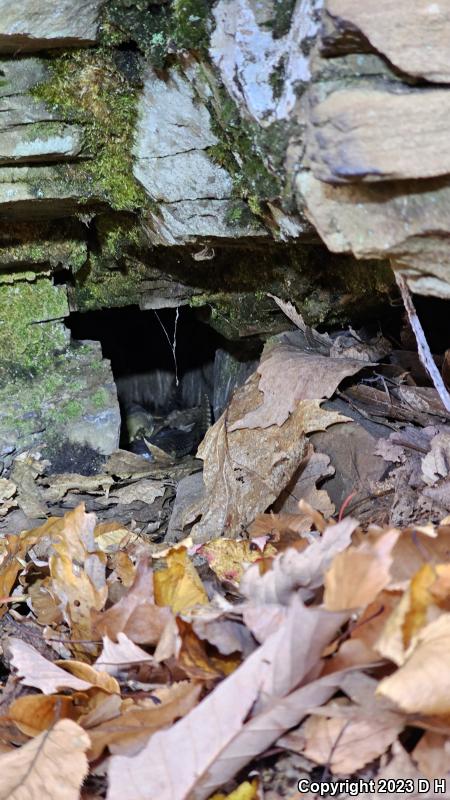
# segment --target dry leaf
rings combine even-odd
[[[58,597],[60,609],[72,632],[72,638],[86,641],[95,639],[92,626],[92,612],[102,610],[107,598],[107,589],[105,573],[106,556],[97,549],[94,534],[96,519],[95,514],[85,514],[84,503],[65,515],[62,528],[52,535],[52,554],[49,560],[50,575],[52,580],[51,591]],[[74,651],[82,658],[86,653],[95,652],[95,645],[84,643],[74,645]]]
[[[110,640],[108,636],[103,636],[103,649],[101,654],[95,662],[96,667],[103,670],[111,675],[116,675],[128,667],[134,665],[138,665],[142,663],[152,663],[154,658],[132,642],[124,633],[120,632],[117,635],[117,643]]]
[[[421,773],[431,780],[437,778],[447,775],[450,770],[450,741],[447,736],[430,731],[426,731],[410,755],[417,765]]]
[[[450,614],[444,614],[420,631],[404,665],[388,677],[383,679],[379,685],[377,692],[395,703],[406,712],[436,715],[450,714],[450,674],[444,665],[448,663],[450,652]]]
[[[182,612],[198,604],[205,604],[209,602],[207,593],[197,572],[184,548],[170,550],[166,557],[166,568],[158,570],[154,575],[154,591],[156,604],[161,607],[170,607],[174,613]]]
[[[74,696],[58,695],[40,695],[36,694],[21,697],[14,701],[8,710],[8,718],[16,724],[20,731],[28,736],[33,737],[50,728],[60,719],[68,718],[77,721],[81,710],[74,705]]]
[[[54,727],[40,735],[19,749],[0,757],[0,800],[67,800],[78,800],[81,785],[88,771],[88,764],[85,753],[89,746],[89,737],[81,727],[71,720],[60,720]]]
[[[221,581],[226,581],[238,587],[246,566],[264,557],[276,556],[276,549],[268,543],[261,551],[252,541],[221,538],[203,545],[198,552],[207,558],[209,566]]]
[[[384,753],[397,738],[405,723],[396,715],[386,712],[373,715],[363,709],[359,710],[356,718],[337,717],[333,715],[333,702],[329,711],[329,716],[310,716],[301,729],[306,742],[302,752],[306,757],[319,764],[326,764],[333,774],[351,775]],[[325,705],[324,714],[329,709]]]
[[[271,570],[261,576],[257,564],[247,570],[241,582],[240,591],[254,603],[273,604],[286,604],[293,593],[300,589],[301,596],[305,599],[311,596],[314,590],[322,585],[325,573],[335,555],[346,548],[350,543],[352,534],[357,526],[357,522],[350,518],[346,518],[339,523],[328,527],[320,539],[311,543],[302,553],[290,548],[273,559]]]
[[[159,497],[163,496],[165,491],[165,485],[161,482],[141,479],[141,480],[128,486],[111,491],[110,498],[119,503],[124,504],[129,504],[136,501],[140,501],[150,505]]]
[[[110,608],[94,617],[94,629],[97,636],[106,636],[115,641],[121,631],[134,642],[142,644],[156,644],[171,614],[170,609],[159,607],[154,603],[153,586],[153,572],[143,559],[138,566],[135,580],[129,590],[120,601]]]
[[[227,410],[207,433],[198,451],[198,456],[204,460],[203,478],[206,489],[204,497],[191,513],[191,520],[202,514],[202,520],[195,524],[192,530],[193,541],[204,541],[221,536],[237,535],[278,497],[283,488],[288,484],[307,451],[306,435],[316,430],[325,430],[329,425],[347,420],[339,414],[320,409],[320,400],[310,400],[296,403],[293,413],[281,428],[274,425],[256,431],[248,428],[232,430],[234,422],[249,410],[257,407],[261,397],[257,384],[257,376],[253,375],[245,384],[236,391]]]
[[[337,685],[335,676],[329,676],[290,693],[294,687],[299,685],[318,663],[323,648],[343,622],[343,617],[318,609],[305,608],[295,596],[284,624],[233,673],[227,678],[186,717],[166,731],[156,733],[142,751],[133,758],[113,757],[110,762],[108,800],[138,800],[140,787],[145,786],[148,796],[164,800],[183,800],[188,796],[194,800],[203,800],[229,779],[256,755],[266,749],[285,730],[296,724],[304,715],[307,707],[321,704],[329,698]],[[253,708],[254,717],[247,722],[243,722]]]
[[[274,425],[281,426],[294,411],[299,402],[324,399],[330,397],[344,378],[352,375],[368,365],[367,361],[356,359],[329,357],[330,348],[321,344],[317,347],[306,344],[303,332],[297,331],[278,335],[265,345],[258,371],[260,376],[259,389],[263,394],[263,402],[230,424],[229,432],[244,428],[266,428]],[[319,350],[328,350],[325,354]]]
[[[390,570],[393,560],[392,551],[400,534],[397,530],[393,529],[383,533],[373,541],[364,541],[359,545],[349,547],[335,557],[325,577],[325,585],[324,604],[330,610],[336,611],[363,608],[370,604],[387,585],[390,579]]]
[[[219,652],[211,652],[212,648],[207,648],[205,643],[195,633],[191,625],[182,619],[176,618],[177,625],[181,639],[181,645],[177,659],[178,664],[189,677],[199,680],[214,680],[228,675],[238,667],[241,661],[240,654],[233,653],[224,656]]]
[[[251,782],[247,781],[243,782],[240,786],[229,794],[225,795],[221,793],[215,794],[209,800],[256,800],[260,797],[259,790],[259,783],[257,779],[253,779]]]
[[[88,683],[93,687],[100,689],[105,693],[120,694],[120,687],[115,678],[110,675],[105,671],[97,670],[91,665],[78,661],[70,659],[54,662],[63,668],[73,675]]]
[[[116,680],[105,672],[98,671],[88,664],[70,659],[53,663],[42,656],[35,648],[18,638],[12,637],[8,641],[12,665],[16,670],[24,685],[32,686],[39,689],[45,694],[51,694],[63,688],[70,688],[80,691],[93,688],[97,688],[107,693],[120,693],[120,689]]]
[[[17,671],[18,677],[22,679],[22,683],[39,689],[45,694],[50,694],[58,692],[58,690],[70,688],[79,691],[90,689],[94,684],[70,674],[46,659],[32,646],[17,638],[11,637],[8,644],[11,655],[11,664]]]
[[[197,704],[201,689],[201,684],[183,682],[174,685],[164,692],[163,698],[148,699],[140,706],[135,704],[129,709],[124,709],[123,713],[108,721],[94,727],[89,728],[91,747],[88,755],[90,760],[96,760],[107,746],[111,753],[118,753],[131,755],[137,752],[155,732],[172,724],[175,720],[184,716]]]

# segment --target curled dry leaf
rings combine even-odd
[[[273,560],[271,569],[261,576],[257,563],[247,570],[241,582],[240,592],[254,603],[275,604],[286,604],[294,591],[299,590],[304,599],[310,597],[313,591],[322,585],[325,573],[335,555],[346,548],[350,543],[353,531],[357,528],[357,522],[349,517],[334,525],[330,525],[325,531],[321,538],[313,542],[302,552],[293,549],[289,549],[279,555]]]
[[[229,431],[245,428],[266,428],[274,425],[281,426],[294,411],[300,401],[320,400],[330,397],[344,378],[352,375],[368,365],[367,361],[343,357],[333,358],[328,355],[331,349],[327,345],[311,346],[306,344],[303,332],[297,331],[278,335],[265,346],[258,370],[260,376],[259,389],[263,394],[263,402],[255,406],[241,417],[230,423]]]
[[[24,685],[31,686],[39,689],[45,694],[51,694],[63,689],[71,688],[77,691],[82,691],[92,688],[94,684],[73,675],[43,657],[35,648],[18,638],[12,637],[9,641],[9,648],[11,655],[11,664],[16,670]]]
[[[42,732],[51,728],[58,720],[67,718],[77,721],[81,711],[75,705],[73,696],[59,694],[47,695],[35,694],[20,697],[12,703],[8,710],[8,718],[14,722],[21,732],[30,737],[34,737]],[[75,700],[79,699],[75,695]]]
[[[191,529],[194,541],[202,542],[214,538],[238,534],[276,499],[290,480],[307,451],[307,434],[317,430],[323,430],[336,422],[347,420],[335,412],[322,410],[318,399],[295,403],[292,413],[281,428],[272,424],[262,430],[250,429],[242,426],[238,429],[233,424],[250,409],[258,408],[261,396],[257,384],[257,376],[253,375],[244,385],[236,391],[227,410],[207,433],[198,451],[198,455],[204,462],[203,478],[206,490],[204,497],[191,513],[192,520],[202,514],[202,519]]]
[[[406,712],[436,715],[450,715],[450,673],[444,666],[450,659],[450,614],[446,613],[422,629],[418,635],[405,663],[391,675],[381,681],[376,692],[388,698]]]
[[[95,663],[96,667],[112,675],[116,675],[130,666],[153,662],[154,658],[132,642],[124,633],[120,632],[117,635],[117,643],[110,640],[108,636],[103,636],[103,648],[102,652]]]
[[[106,672],[102,672],[83,662],[69,659],[53,663],[44,658],[35,648],[18,638],[12,637],[9,640],[9,648],[11,655],[11,663],[17,670],[18,674],[22,679],[22,683],[39,689],[45,694],[50,694],[64,688],[71,688],[80,691],[93,688],[97,688],[107,693],[120,693],[118,682]]]
[[[363,608],[370,604],[387,585],[390,579],[390,570],[393,560],[392,551],[400,534],[397,530],[393,529],[382,533],[373,540],[365,541],[358,545],[349,547],[343,552],[336,555],[325,577],[325,586],[324,603],[328,609],[336,611]]]
[[[227,678],[186,717],[167,730],[156,733],[142,751],[133,758],[113,757],[110,762],[108,800],[138,800],[143,785],[149,797],[156,797],[160,800],[183,800],[187,797],[197,800],[208,798],[216,788],[222,785],[257,754],[263,751],[287,729],[298,723],[309,706],[322,703],[330,697],[337,684],[335,676],[330,676],[303,687],[290,694],[319,663],[322,649],[342,623],[345,617],[321,610],[304,607],[299,598],[294,597],[283,625],[234,672]],[[244,722],[251,711],[254,717]]]
[[[108,593],[105,574],[106,556],[97,549],[94,534],[96,519],[95,514],[86,514],[83,503],[76,508],[65,515],[62,528],[52,535],[52,554],[49,560],[52,593],[57,596],[60,609],[72,632],[72,638],[86,641],[95,639],[92,627],[92,612],[102,609],[106,601]],[[82,655],[88,652],[95,652],[95,645],[83,644],[74,645],[74,651]]]
[[[67,800],[78,800],[81,786],[88,770],[88,762],[85,754],[90,744],[89,737],[81,727],[71,720],[58,721],[55,726],[44,732],[19,749],[0,757],[0,800]]]
[[[194,679],[206,681],[221,678],[233,672],[239,665],[241,661],[240,655],[235,652],[224,654],[211,652],[212,648],[207,648],[206,642],[197,636],[191,624],[178,617],[176,621],[180,635],[181,643],[178,655],[177,662],[186,674]]]
[[[171,616],[170,609],[157,606],[154,601],[153,584],[153,573],[145,560],[141,560],[138,566],[135,579],[132,585],[125,595],[113,606],[105,611],[94,616],[94,630],[96,636],[106,636],[115,641],[121,631],[134,642],[142,644],[157,644],[167,622]]]
[[[154,575],[154,583],[155,601],[158,606],[171,608],[174,613],[182,612],[198,604],[205,604],[209,602],[207,593],[197,572],[185,548],[177,548],[170,551],[166,557],[166,568],[158,570]]]

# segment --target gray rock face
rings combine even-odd
[[[41,49],[89,45],[96,41],[99,11],[103,0],[46,0],[21,0],[15,3],[8,0],[0,0],[0,52],[5,54],[15,52],[20,48],[21,52],[33,51]]]
[[[212,129],[209,111],[196,95],[192,84],[175,70],[171,71],[167,80],[162,80],[150,69],[146,75],[140,106],[136,134],[134,174],[152,199],[159,202],[158,212],[149,214],[148,232],[152,243],[170,245],[199,241],[203,239],[227,238],[234,239],[242,236],[265,235],[264,229],[257,224],[232,225],[229,218],[234,206],[230,203],[233,189],[232,179],[227,171],[213,160],[207,149],[219,142]],[[242,203],[242,212],[247,207]]]
[[[199,199],[182,201],[170,204],[161,203],[158,208],[158,212],[149,212],[147,220],[146,231],[152,244],[169,246],[208,241],[214,241],[218,239],[229,240],[267,236],[266,230],[250,217],[247,206],[242,202],[226,200]],[[237,212],[241,215],[242,221],[231,223],[230,218],[232,214]]]
[[[37,374],[32,380],[18,377],[15,381],[10,381],[4,391],[0,390],[1,405],[0,416],[0,459],[6,467],[17,454],[33,447],[65,442],[68,447],[80,445],[85,446],[102,455],[108,455],[118,448],[120,428],[120,414],[115,387],[109,361],[103,360],[99,342],[85,342],[80,346],[70,346],[54,360],[50,374]]]

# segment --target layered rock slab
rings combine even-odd
[[[75,46],[78,47],[93,44],[97,39],[98,17],[103,0],[52,0],[45,2],[38,0],[21,0],[15,3],[8,0],[0,0],[0,52],[6,54],[13,53],[19,50],[23,52],[45,49]]]
[[[450,3],[446,0],[435,2],[431,0],[396,0],[363,0],[327,0],[325,8],[328,15],[328,20],[332,25],[324,38],[328,45],[348,49],[359,49],[368,43],[387,58],[394,66],[408,75],[423,78],[430,82],[441,83],[450,83],[450,65],[448,55],[450,32]]]

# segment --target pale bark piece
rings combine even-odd
[[[338,678],[331,676],[304,686],[291,694],[292,689],[302,683],[319,661],[323,647],[332,637],[344,620],[343,615],[333,615],[318,609],[306,609],[296,597],[283,625],[234,672],[226,679],[197,707],[168,730],[156,733],[145,748],[134,758],[113,757],[110,762],[108,800],[139,800],[145,785],[146,796],[163,800],[203,800],[208,797],[257,754],[263,751],[287,729],[291,727],[304,716],[308,707],[326,702],[338,683]],[[248,723],[243,723],[252,708],[255,715]],[[254,706],[256,699],[259,705],[256,714]]]
[[[447,134],[450,122],[450,94],[447,90],[391,92],[366,88],[336,90],[311,109],[307,152],[315,178],[332,183],[420,178],[427,178],[450,173],[450,144]],[[449,5],[449,35],[450,31],[450,9]]]
[[[85,754],[90,742],[88,735],[80,726],[71,720],[59,720],[55,726],[44,732],[22,747],[0,757],[0,800],[43,800],[78,800],[82,783],[88,772],[88,762]]]
[[[401,0],[395,3],[389,0],[327,0],[326,7],[327,13],[331,16],[339,34],[354,39],[357,31],[393,64],[407,74],[425,78],[429,81],[440,83],[450,82],[450,67],[448,57],[448,43],[450,36],[450,3],[446,0],[435,2],[428,0]]]
[[[444,665],[448,663],[450,650],[450,614],[446,613],[426,626],[418,635],[412,650],[402,667],[380,682],[377,692],[395,703],[406,712],[426,714],[446,715],[450,714],[450,675]]]
[[[262,429],[244,429],[233,430],[233,422],[241,419],[260,402],[261,394],[258,389],[258,378],[255,373],[235,394],[227,410],[208,432],[199,449],[198,455],[204,462],[205,497],[196,508],[192,510],[191,520],[201,514],[203,518],[191,529],[194,541],[207,541],[220,535],[231,536],[238,534],[276,499],[292,477],[307,451],[306,435],[314,430],[325,430],[329,425],[346,420],[337,413],[322,410],[318,400],[298,402],[287,420],[280,428],[273,424]]]
[[[368,362],[359,359],[333,358],[326,353],[322,354],[316,346],[305,348],[305,333],[300,331],[280,335],[275,342],[270,342],[266,347],[257,371],[260,376],[259,389],[263,394],[263,402],[255,409],[250,410],[244,417],[233,422],[229,427],[230,431],[246,428],[266,428],[273,425],[283,425],[300,401],[330,398],[343,378],[353,375],[364,367],[368,366]]]
[[[41,49],[69,47],[78,47],[95,43],[97,37],[98,17],[102,5],[101,0],[61,0],[43,3],[38,0],[23,0],[19,3],[12,3],[7,0],[0,0],[0,52],[7,53],[34,51]]]
[[[292,548],[274,558],[272,569],[261,575],[257,564],[248,568],[240,584],[240,592],[254,603],[271,604],[275,603],[286,605],[293,593],[298,591],[304,599],[310,598],[315,589],[322,585],[325,577],[325,573],[336,554],[347,548],[351,541],[352,534],[359,523],[349,517],[339,523],[328,527],[320,539],[310,544],[302,553]]]

